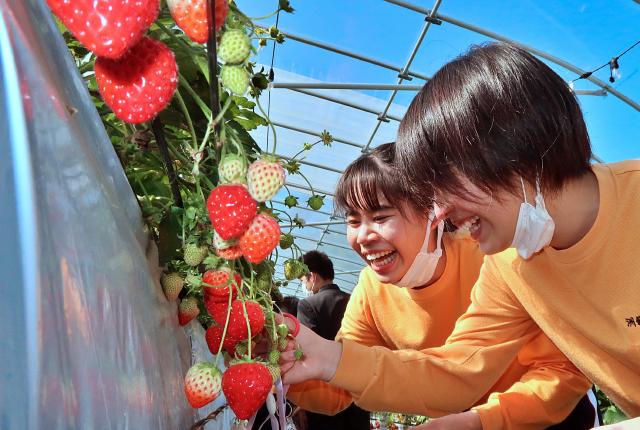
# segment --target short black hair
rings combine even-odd
[[[337,211],[345,215],[354,210],[374,211],[380,208],[379,194],[382,194],[390,204],[402,212],[402,203],[410,202],[409,192],[404,188],[402,182],[398,180],[399,175],[394,164],[395,158],[395,144],[391,142],[380,145],[369,152],[363,154],[349,165],[345,170],[337,183],[334,201]]]
[[[330,258],[324,253],[319,251],[314,250],[306,252],[303,256],[303,260],[304,264],[308,267],[309,271],[317,274],[326,280],[334,280],[334,271],[333,264]]]
[[[538,178],[544,191],[553,193],[560,190],[567,181],[581,176],[589,170],[592,153],[588,134],[578,101],[566,82],[541,61],[521,48],[505,43],[490,43],[473,47],[466,53],[442,67],[422,89],[412,102],[399,127],[396,146],[396,163],[405,170],[404,178],[414,191],[414,202],[421,207],[432,207],[434,193],[444,192],[466,198],[459,176],[465,176],[475,185],[487,193],[497,190],[507,190],[513,193],[519,192],[519,176],[531,184]]]

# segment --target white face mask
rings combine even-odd
[[[511,246],[517,249],[518,254],[524,259],[528,259],[550,243],[554,233],[555,227],[555,223],[546,209],[543,197],[540,191],[539,182],[536,183],[537,192],[535,198],[535,207],[527,202],[526,193],[524,187],[524,183],[521,179],[525,201],[521,205],[512,245]]]
[[[438,226],[438,234],[436,248],[433,253],[429,253],[428,249],[431,229],[432,219],[430,218],[427,224],[427,228],[424,241],[420,251],[414,259],[410,267],[401,280],[394,284],[404,288],[413,288],[422,286],[428,283],[432,278],[437,266],[438,261],[442,255],[442,237],[444,229],[444,223],[441,222]]]
[[[305,278],[301,281],[304,287],[304,291],[307,297],[314,295],[312,282],[311,278],[307,279]],[[311,276],[311,274],[308,275]],[[312,288],[307,288],[310,287]]]

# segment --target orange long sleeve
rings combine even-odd
[[[485,429],[516,429],[543,428],[560,421],[570,413],[578,399],[586,392],[589,383],[569,364],[569,372],[553,366],[557,362],[567,365],[567,359],[533,326],[530,342],[523,347],[515,346],[518,356],[510,360],[502,370],[496,371],[497,377],[483,389],[467,390],[472,397],[463,397],[452,403],[426,407],[418,400],[423,391],[432,391],[431,387],[420,384],[416,373],[404,374],[401,367],[397,377],[384,378],[384,382],[371,387],[364,395],[354,393],[357,404],[367,409],[417,413],[437,416],[465,409],[478,402],[485,402],[490,392],[499,391],[504,393],[492,397],[489,402],[477,408]],[[453,330],[457,319],[467,308],[470,302],[471,289],[478,276],[483,257],[474,242],[468,239],[454,239],[445,235],[445,248],[447,252],[447,263],[444,274],[437,282],[422,290],[410,290],[379,283],[370,268],[364,270],[350,300],[338,338],[344,340],[345,344],[353,342],[367,346],[382,346],[395,350],[419,350],[442,345]],[[348,393],[326,384],[323,391],[316,385],[312,396],[310,391],[296,399],[304,407],[310,406],[323,413],[334,412],[336,405],[345,405],[338,400],[328,400],[332,393],[339,393],[340,400],[351,399]],[[354,367],[344,368],[348,372],[361,374],[368,380],[369,371],[354,360]],[[410,381],[411,389],[405,387],[399,379]],[[322,402],[326,402],[326,409],[319,409]],[[432,392],[437,397],[442,397],[442,393]],[[472,387],[468,380],[461,383]],[[392,397],[394,403],[388,403]]]

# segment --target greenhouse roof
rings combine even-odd
[[[266,27],[275,25],[287,35],[286,43],[274,46],[270,44],[259,53],[258,60],[268,71],[273,66],[274,81],[270,90],[263,93],[260,102],[268,110],[277,132],[277,153],[285,158],[293,156],[306,144],[316,141],[325,129],[335,138],[330,148],[319,144],[305,155],[301,170],[315,191],[327,196],[322,210],[317,212],[305,209],[310,192],[310,185],[299,175],[288,176],[288,192],[298,197],[299,206],[286,211],[305,220],[305,228],[293,230],[301,250],[320,249],[332,257],[336,270],[336,282],[346,291],[352,290],[363,265],[346,241],[344,220],[334,211],[332,194],[342,170],[364,151],[385,142],[394,141],[399,121],[409,103],[424,82],[444,64],[466,50],[470,45],[496,40],[518,43],[543,60],[568,82],[587,72],[606,65],[586,79],[577,80],[574,85],[584,112],[597,160],[607,162],[640,157],[640,45],[619,58],[619,76],[610,84],[609,61],[639,41],[640,4],[638,0],[621,0],[589,2],[574,0],[559,2],[551,0],[508,2],[495,1],[473,2],[456,0],[407,2],[395,0],[351,0],[347,2],[292,2],[295,12],[260,21]],[[266,15],[277,3],[238,0],[238,5],[252,16]],[[273,138],[264,126],[253,135],[264,149],[272,148]],[[300,284],[296,280],[282,291],[286,294],[303,295]],[[284,189],[277,198],[276,206],[285,209],[283,201],[288,193]]]

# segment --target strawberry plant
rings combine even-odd
[[[159,251],[159,261],[164,270],[160,283],[167,300],[175,303],[176,324],[186,325],[196,321],[206,329],[205,340],[213,356],[207,362],[197,363],[186,372],[183,389],[190,406],[199,408],[215,400],[223,390],[229,405],[239,419],[249,419],[263,402],[280,376],[276,363],[279,353],[292,336],[275,323],[273,297],[282,296],[277,287],[287,281],[274,279],[279,244],[290,255],[286,278],[294,279],[305,272],[290,226],[284,232],[281,224],[302,226],[303,222],[274,206],[271,200],[285,185],[287,175],[299,175],[313,188],[300,171],[300,156],[319,143],[329,146],[333,137],[325,130],[317,142],[303,144],[301,152],[285,160],[276,157],[276,132],[259,101],[270,80],[264,70],[257,70],[250,56],[269,42],[282,43],[285,36],[275,28],[266,29],[257,26],[230,0],[144,0],[132,2],[121,0],[76,0],[72,9],[65,0],[47,0],[86,85],[141,208],[142,214]],[[272,146],[262,151],[250,132],[266,125],[273,136]],[[280,0],[277,12],[294,12],[287,0]],[[299,199],[287,193],[287,207],[297,206]],[[258,341],[269,349],[262,357],[255,352]],[[319,195],[308,206],[322,207]],[[223,374],[222,357],[232,362]],[[96,17],[104,18],[97,26]]]

